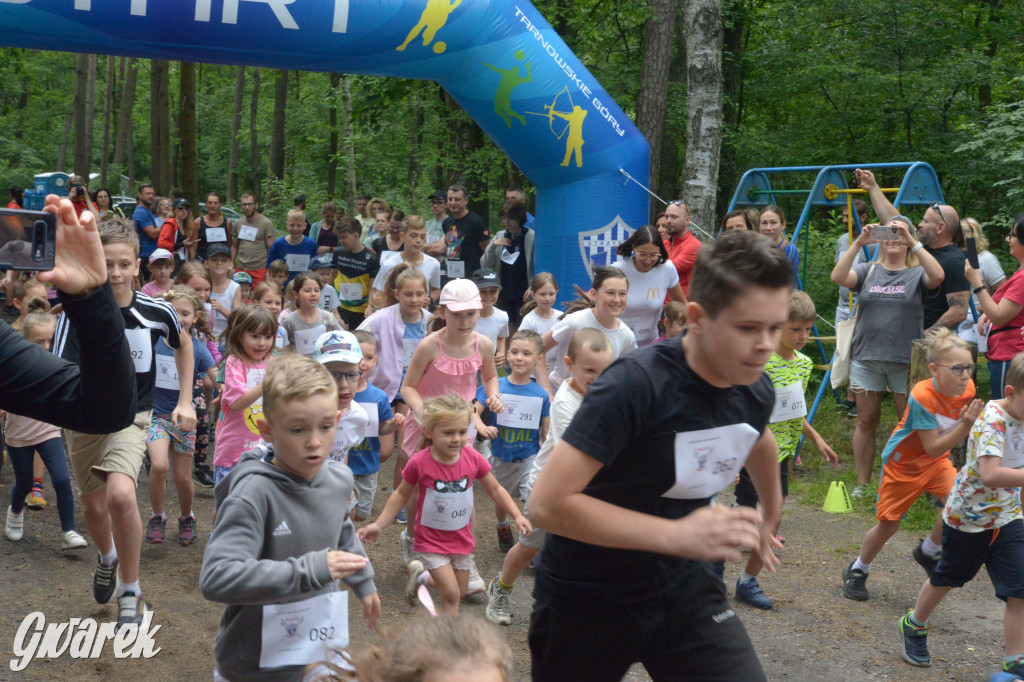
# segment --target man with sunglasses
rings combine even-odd
[[[669,239],[664,243],[670,260],[676,268],[679,276],[679,282],[684,292],[688,297],[691,275],[702,243],[689,231],[690,217],[689,211],[684,201],[680,200],[670,201],[665,210],[665,228]]]
[[[240,270],[249,274],[252,278],[252,288],[255,289],[266,277],[267,271],[266,266],[268,254],[276,238],[276,233],[272,222],[266,217],[258,212],[259,205],[252,194],[246,194],[241,197],[241,206],[244,218],[232,224],[231,229],[234,238],[231,244],[231,253],[232,263]]]
[[[942,267],[945,277],[937,293],[926,299],[924,309],[924,326],[926,334],[943,325],[955,332],[960,323],[965,320],[969,311],[970,286],[964,273],[965,255],[954,243],[960,224],[960,218],[952,206],[934,203],[927,209],[918,226],[918,238],[928,252],[932,254]],[[861,189],[867,190],[874,210],[880,221],[886,223],[899,212],[881,190],[872,172],[867,170],[857,169],[855,173],[856,182]]]

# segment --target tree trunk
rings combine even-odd
[[[341,81],[342,85],[343,109],[343,121],[347,162],[346,185],[346,197],[350,216],[355,217],[358,212],[356,206],[357,183],[353,120],[352,119],[352,104],[350,87],[348,78],[344,77]]]
[[[407,178],[407,187],[411,195],[415,193],[418,187],[418,180],[421,172],[420,155],[421,157],[422,130],[424,119],[423,101],[420,95],[421,89],[417,84],[410,95],[411,118],[409,122],[410,144],[408,173]],[[418,203],[414,196],[409,196],[414,204]]]
[[[262,202],[262,166],[258,141],[258,130],[257,126],[259,93],[260,89],[260,70],[257,66],[253,71],[253,89],[251,95],[249,117],[251,162],[253,173],[253,193],[257,202]]]
[[[687,116],[686,153],[683,194],[688,203],[693,221],[705,231],[713,234],[716,217],[715,213],[723,112],[722,52],[723,32],[720,0],[686,0],[683,21],[687,59]]]
[[[199,194],[197,150],[196,75],[196,64],[183,61],[180,65],[179,79],[180,89],[180,146],[181,150],[180,179],[182,189],[193,205],[198,206]]]
[[[172,181],[171,174],[169,78],[169,63],[164,60],[151,60],[151,107],[150,111],[151,125],[151,181],[157,194],[165,194],[170,187]]]
[[[637,101],[637,126],[649,142],[651,153],[650,177],[652,182],[659,178],[661,151],[666,112],[669,69],[673,52],[673,40],[678,0],[653,0],[653,13],[646,22],[644,33],[640,85]]]
[[[85,144],[87,159],[87,169],[83,177],[87,187],[89,183],[89,174],[93,160],[92,156],[94,145],[95,101],[95,91],[97,67],[97,55],[91,53],[88,58],[86,97],[85,104],[86,108],[85,117],[85,132],[86,140]]]
[[[232,116],[231,139],[229,157],[227,194],[227,202],[234,202],[238,197],[238,181],[237,168],[239,157],[239,144],[238,137],[241,125],[243,100],[245,87],[245,66],[238,66],[236,72]]]
[[[73,173],[87,180],[89,172],[89,156],[87,114],[88,84],[89,76],[89,55],[82,53],[77,55],[74,103]]]
[[[133,139],[133,110],[135,101],[138,69],[138,61],[134,58],[127,58],[126,61],[124,84],[121,92],[119,114],[115,140],[113,164],[119,170],[124,164],[126,153]]]
[[[746,0],[737,0],[730,4],[724,23],[723,60],[723,125],[729,127],[731,132],[737,134],[742,121],[745,72],[745,52],[748,35],[748,18],[750,10]],[[734,188],[743,169],[737,167],[736,144],[723,141],[721,148],[719,181],[722,187]],[[717,204],[718,215],[724,215],[730,199],[728,192],[723,192],[719,197]]]
[[[269,165],[271,175],[278,180],[283,180],[285,172],[285,128],[288,91],[288,85],[289,71],[279,69],[275,83],[275,94],[269,155]]]
[[[328,112],[328,127],[329,131],[327,169],[327,184],[326,191],[328,200],[333,200],[335,196],[337,176],[337,159],[339,138],[338,129],[337,101],[340,93],[341,75],[333,73],[329,75],[330,83],[330,106]]]
[[[108,55],[106,66],[102,142],[100,158],[100,187],[108,187],[108,170],[110,151],[111,122],[113,107],[113,89],[115,74],[115,57]]]

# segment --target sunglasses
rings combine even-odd
[[[930,208],[936,211],[940,218],[940,221],[948,227],[952,224],[946,220],[942,212],[942,208],[938,202],[931,204]]]

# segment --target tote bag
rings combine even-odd
[[[859,296],[853,307],[849,319],[840,322],[836,327],[836,350],[833,358],[830,377],[831,386],[835,389],[845,385],[849,382],[852,348],[852,342],[856,325],[859,300]],[[861,287],[862,291],[872,272],[876,263],[872,263]]]

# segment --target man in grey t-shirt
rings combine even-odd
[[[276,238],[275,230],[271,221],[258,212],[259,205],[252,194],[246,194],[241,197],[241,207],[244,215],[243,219],[232,224],[232,261],[239,270],[246,272],[252,277],[253,289],[266,278],[266,263],[269,252]]]

